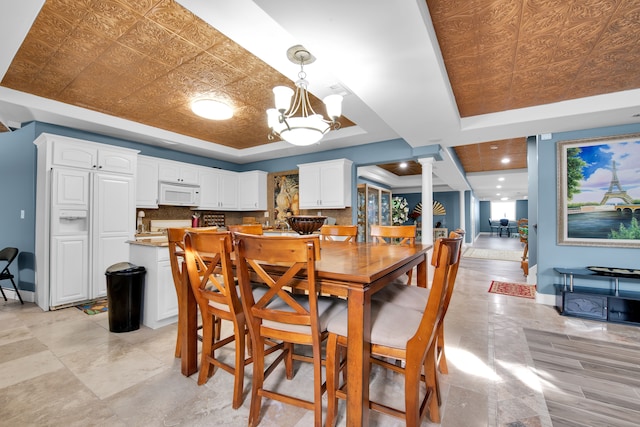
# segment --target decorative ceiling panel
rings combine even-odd
[[[517,138],[455,147],[453,148],[458,158],[463,165],[466,173],[489,171],[517,169],[527,169],[527,153],[526,138]],[[506,157],[511,161],[507,164],[501,163],[501,160]]]
[[[291,81],[172,0],[47,0],[1,83],[6,87],[100,112],[238,149],[253,147],[267,143],[266,109],[273,106],[272,88],[277,85],[294,86]],[[200,118],[190,111],[190,100],[203,96],[213,97],[229,104],[234,108],[234,117],[226,121],[213,121]],[[315,111],[324,112],[324,104],[313,96],[311,102]],[[343,128],[354,125],[345,116],[340,119]]]
[[[639,88],[640,84],[640,43],[640,0],[426,0],[461,117],[466,117]]]

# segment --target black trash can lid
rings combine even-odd
[[[105,274],[109,275],[114,274],[127,274],[146,271],[143,266],[138,266],[134,264],[127,262],[121,262],[112,265],[106,269]]]

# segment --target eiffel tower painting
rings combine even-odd
[[[615,161],[612,161],[612,180],[608,189],[599,205],[603,205],[610,199],[614,199],[618,198],[621,199],[628,204],[633,204],[633,199],[622,188],[618,179],[616,169],[616,165]]]

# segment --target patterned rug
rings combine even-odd
[[[84,304],[78,305],[75,307],[83,311],[88,315],[92,315],[108,311],[107,310],[107,298],[103,298],[98,300],[89,302]]]
[[[463,257],[471,258],[486,259],[498,260],[511,261],[522,261],[522,250],[500,250],[488,249],[472,248],[468,248],[463,252]]]
[[[492,281],[491,285],[488,291],[489,293],[493,293],[526,298],[535,299],[536,291],[536,285],[532,285],[515,283],[496,281]]]

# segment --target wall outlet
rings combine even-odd
[[[20,219],[24,219],[25,217],[25,212],[26,211],[22,210],[20,212]]]
[[[317,214],[317,216],[322,216],[322,212],[320,211],[318,211]]]

